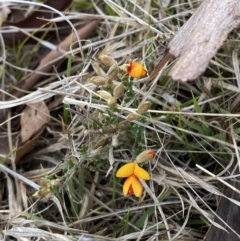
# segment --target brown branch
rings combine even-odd
[[[58,57],[61,57],[63,55],[62,51],[66,51],[70,49],[71,44],[76,42],[77,41],[77,37],[75,34],[71,34],[65,38],[58,46],[58,49],[63,50],[61,51],[55,50],[50,51],[41,61],[37,68],[36,67],[36,72],[38,71],[40,72],[47,73],[51,70],[52,70],[54,65],[56,65],[62,60]],[[30,90],[39,80],[42,76],[42,74],[38,73],[32,73],[21,80],[17,85],[17,89],[24,90]],[[85,39],[93,33],[100,21],[96,20],[87,24],[82,28],[77,31],[77,33],[80,39]],[[24,95],[24,92],[22,92],[18,90],[14,90],[11,92],[11,96],[12,95],[19,98]]]
[[[47,73],[51,71],[53,68],[53,66],[58,64],[62,59],[63,58],[59,58],[64,54],[61,52],[64,51],[68,51],[70,48],[71,44],[76,42],[77,41],[77,37],[75,34],[71,34],[68,36],[59,44],[57,49],[62,50],[62,51],[61,51],[55,50],[50,51],[40,62],[35,71],[36,71],[26,76],[21,80],[18,83],[15,87],[16,88],[11,90],[10,95],[15,97],[18,98],[22,97],[25,93],[26,90],[31,90],[33,86],[35,86],[39,81],[43,75],[41,73]],[[85,39],[91,35],[95,30],[99,23],[99,20],[95,20],[85,25],[84,27],[77,30],[77,33],[80,39]],[[4,114],[6,111],[6,109],[1,109],[0,112],[0,117],[3,118],[5,117]],[[13,99],[12,97],[8,97],[7,100],[9,100]],[[36,73],[38,72],[42,72],[40,73]]]

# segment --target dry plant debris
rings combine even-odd
[[[22,111],[21,120],[20,118],[21,130],[21,141],[24,142],[30,138],[36,132],[44,126],[49,120],[49,111],[44,101],[43,101],[32,104],[30,105],[32,106],[28,106]]]
[[[92,1],[63,1],[58,5],[57,1],[46,1],[45,5],[36,1],[16,1],[14,5],[7,5],[15,21],[11,21],[12,28],[3,25],[2,41],[1,94],[0,109],[1,113],[0,148],[1,158],[0,169],[1,177],[0,188],[1,226],[0,239],[11,240],[62,240],[66,241],[83,240],[93,241],[154,240],[209,241],[218,236],[222,240],[239,240],[240,234],[237,226],[239,203],[238,177],[239,163],[239,116],[239,74],[238,33],[232,32],[209,65],[207,71],[194,82],[188,83],[174,82],[168,75],[172,64],[166,65],[172,52],[164,56],[168,42],[176,41],[170,37],[177,32],[179,27],[195,18],[203,6],[225,6],[226,2],[186,0],[172,1],[122,1],[118,0]],[[160,56],[164,57],[163,66],[153,81],[149,81],[148,73],[152,71]],[[186,39],[179,44],[179,60],[186,54],[189,43]],[[9,45],[7,36],[14,36],[20,32],[29,37],[20,39],[18,44],[10,37]],[[29,30],[26,20],[32,18],[35,25]],[[225,211],[226,204],[230,208],[226,219]],[[194,28],[189,27],[193,33],[187,39],[195,36]],[[228,33],[228,28],[224,38],[221,31],[217,32],[224,39]],[[13,33],[16,27],[22,31]],[[235,1],[229,1],[229,8]],[[231,22],[231,15],[226,18]],[[24,26],[18,24],[25,21]]]
[[[167,50],[164,57],[149,78],[153,79],[165,64],[166,60],[170,59],[171,55],[178,58],[172,67],[169,73],[173,80],[179,80],[183,82],[196,79],[205,71],[208,66],[210,61],[227,38],[229,33],[240,24],[240,2],[237,0],[225,0],[221,1],[209,0],[205,0],[191,17],[181,28],[177,34],[172,38],[167,47]]]
[[[2,35],[4,40],[4,43],[9,46],[14,46],[27,37],[25,36],[29,33],[24,29],[29,28],[35,29],[37,30],[41,28],[46,24],[48,23],[43,19],[50,19],[54,17],[54,12],[50,11],[46,11],[46,5],[47,6],[56,10],[61,12],[66,11],[70,8],[73,2],[74,1],[64,0],[58,2],[53,0],[47,0],[44,4],[45,4],[45,6],[41,6],[30,14],[25,18],[18,21],[16,19],[19,15],[19,11],[13,11],[13,21],[3,21],[1,26],[5,30],[10,29],[10,31],[5,31]],[[13,29],[17,29],[17,31],[11,31]],[[30,33],[29,37],[32,41]]]

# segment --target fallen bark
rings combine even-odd
[[[184,82],[195,79],[205,71],[211,59],[216,53],[226,39],[229,33],[240,24],[240,0],[223,0],[219,1],[215,0],[205,0],[191,17],[182,27],[169,43],[164,58],[166,63],[166,54],[170,60],[171,55],[178,58],[176,62],[173,66],[169,74],[173,80],[178,80]],[[163,67],[162,59],[151,74],[149,78],[151,81]]]

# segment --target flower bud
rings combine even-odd
[[[137,112],[140,114],[142,114],[148,111],[151,105],[151,102],[149,101],[145,101],[139,104]]]
[[[112,80],[116,78],[118,74],[119,70],[119,66],[118,68],[117,64],[113,65],[109,68],[109,69],[107,73],[108,78]]]
[[[123,97],[125,89],[123,84],[121,83],[117,85],[113,90],[113,96],[118,99],[122,97]]]
[[[146,150],[142,152],[137,156],[137,157],[135,161],[136,163],[140,163],[145,162],[151,160],[154,156],[155,152],[152,150]]]
[[[91,82],[94,84],[98,86],[103,85],[107,83],[107,79],[103,77],[99,76],[94,76],[91,78]]]
[[[118,123],[118,130],[121,131],[128,131],[132,128],[129,122],[128,122],[124,120],[125,121],[120,121],[122,122]]]
[[[101,96],[99,97],[103,98],[105,100],[107,100],[113,96],[108,92],[104,90],[100,90],[96,92]]]
[[[59,186],[60,182],[60,179],[55,179],[50,181],[51,185],[53,188]]]
[[[41,178],[39,181],[40,187],[38,191],[33,194],[34,197],[39,198],[44,198],[48,199],[52,197],[55,189],[60,183],[60,179],[50,180],[44,179],[46,178]]]
[[[99,58],[100,60],[105,66],[110,67],[113,65],[117,65],[117,63],[113,58],[109,56],[104,54],[100,54]]]
[[[94,150],[100,147],[104,147],[106,144],[108,140],[108,138],[104,138],[100,140],[94,145],[93,150],[94,148]]]
[[[130,121],[136,120],[138,117],[136,114],[132,113],[131,113],[127,115],[127,120]]]
[[[109,97],[111,98],[107,99],[107,105],[111,108],[115,107],[117,104],[117,99],[114,97]]]

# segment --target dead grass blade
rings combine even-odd
[[[46,24],[46,22],[42,20],[45,19],[49,19],[53,17],[54,16],[52,11],[47,10],[47,12],[45,6],[41,6],[26,18],[25,19],[18,22],[4,21],[3,20],[2,27],[5,29],[27,29],[25,28],[39,29],[41,26]],[[26,36],[23,32],[19,31],[7,31],[3,33],[2,33],[5,44],[9,46],[14,46],[19,42],[23,40],[27,37]],[[67,11],[70,7],[71,6],[73,1],[71,0],[64,0],[59,2],[52,0],[47,0],[44,4],[59,11]]]
[[[78,36],[81,40],[85,39],[93,33],[99,23],[100,22],[96,20],[91,22],[87,24],[82,28],[78,29],[77,33],[77,37],[73,34],[72,33],[63,40],[56,48],[56,50],[53,50],[46,55],[41,61],[37,68],[36,67],[36,72],[29,75],[24,78],[17,84],[17,88],[19,89],[26,90],[30,90],[38,81],[42,76],[43,73],[48,73],[51,69],[52,71],[53,66],[58,64],[62,59],[66,57],[66,53],[70,50],[73,43],[76,43]],[[12,95],[19,98],[23,95],[23,92],[17,90],[13,90],[10,95]]]

